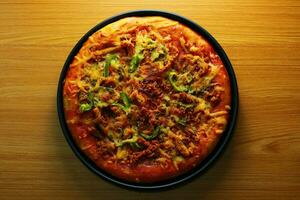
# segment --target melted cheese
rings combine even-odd
[[[84,74],[90,76],[91,79],[94,80],[101,80],[102,76],[100,69],[101,68],[97,65],[99,64],[94,65],[89,67],[84,68]]]
[[[221,125],[226,125],[227,123],[227,121],[225,117],[223,116],[218,117],[214,118],[215,123]]]
[[[227,111],[216,111],[218,112],[210,113],[211,118],[212,117],[216,117],[222,115],[226,115],[227,113]]]
[[[198,103],[194,110],[196,112],[200,111],[204,111],[210,109],[211,106],[210,105],[208,102],[201,98],[197,98],[198,102]]]
[[[76,60],[74,64],[71,65],[71,67],[77,66],[80,65],[87,63],[87,61],[91,59],[93,56],[90,54],[86,55],[83,54],[76,56],[75,57],[74,59]]]
[[[174,166],[176,169],[176,170],[180,170],[179,169],[178,165],[183,162],[184,162],[185,159],[181,156],[177,156],[173,158],[173,162]]]
[[[126,159],[128,155],[128,151],[125,149],[119,147],[117,150],[116,158],[119,160],[122,159]]]

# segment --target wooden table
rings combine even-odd
[[[191,1],[176,0],[170,1],[158,0],[144,1],[138,0],[116,1],[91,0],[84,3],[78,0],[42,0],[38,1],[24,0],[1,0],[0,5],[0,167],[0,199],[144,199],[271,199],[300,199],[300,34],[300,2],[296,0],[267,0],[257,1],[243,0]],[[170,191],[146,193],[142,192],[128,191],[106,182],[93,174],[77,159],[65,141],[60,128],[56,111],[56,92],[59,75],[68,53],[83,34],[100,21],[117,13],[135,9],[149,9],[151,8],[172,11],[189,18],[200,24],[212,34],[224,48],[232,62],[237,76],[240,95],[240,109],[237,127],[233,139],[220,160],[204,175],[190,183]]]

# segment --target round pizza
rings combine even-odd
[[[66,122],[69,130],[74,140],[81,150],[100,168],[113,176],[129,182],[150,183],[171,179],[187,172],[201,163],[213,150],[225,129],[229,119],[231,100],[231,91],[229,77],[222,61],[209,42],[202,36],[179,22],[161,17],[152,17],[128,17],[112,23],[93,33],[84,43],[70,65],[63,86],[63,103]]]

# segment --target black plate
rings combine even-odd
[[[152,189],[164,189],[181,184],[204,172],[219,156],[225,147],[231,137],[236,122],[238,107],[238,90],[235,75],[231,64],[227,56],[222,48],[214,38],[204,29],[195,23],[185,18],[172,13],[152,10],[140,10],[138,11],[133,11],[120,14],[105,20],[97,25],[85,34],[74,47],[68,57],[62,69],[58,85],[57,98],[57,107],[60,124],[66,139],[71,148],[78,158],[93,172],[106,180],[129,189],[142,189],[147,190]],[[226,129],[215,148],[206,159],[202,161],[199,165],[188,172],[175,178],[160,182],[149,184],[127,182],[111,175],[96,166],[79,148],[75,143],[68,129],[65,119],[63,108],[63,97],[62,93],[63,89],[63,83],[69,66],[73,59],[89,36],[105,26],[120,19],[133,16],[162,16],[179,22],[185,25],[201,35],[211,44],[216,52],[220,57],[227,70],[230,79],[232,100],[229,122]]]

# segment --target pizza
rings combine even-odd
[[[229,119],[231,106],[231,91],[228,73],[222,61],[210,43],[202,36],[179,22],[162,17],[127,17],[107,25],[94,33],[85,41],[69,66],[63,85],[63,102],[65,119],[69,130],[75,142],[84,154],[102,170],[111,175],[125,181],[137,183],[152,183],[174,178],[185,173],[199,165],[212,151],[225,130]]]

